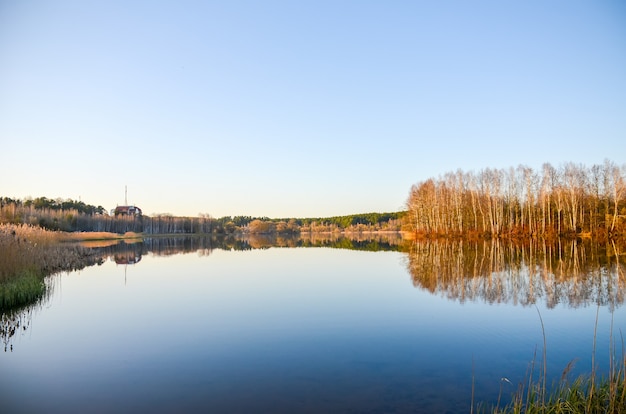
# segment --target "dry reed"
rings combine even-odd
[[[44,294],[46,287],[44,281],[44,277],[50,274],[65,270],[71,270],[84,267],[88,263],[92,256],[87,249],[74,244],[60,243],[68,240],[65,233],[55,232],[27,225],[0,224],[0,311],[24,305],[35,301]]]

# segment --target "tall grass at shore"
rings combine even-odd
[[[576,359],[569,362],[563,370],[558,382],[553,383],[551,387],[547,387],[546,338],[542,319],[543,344],[542,363],[537,365],[536,352],[530,365],[526,381],[520,383],[517,390],[507,405],[500,407],[502,387],[495,407],[486,410],[480,404],[477,409],[478,413],[488,412],[499,414],[591,414],[599,413],[612,414],[626,414],[626,356],[623,337],[620,331],[621,343],[621,352],[617,354],[612,326],[609,350],[609,369],[608,374],[599,376],[595,362],[598,315],[596,313],[596,327],[594,331],[594,337],[592,355],[592,368],[590,373],[579,376],[573,380],[569,380],[568,376],[576,363]],[[539,375],[534,377],[535,370],[539,365]],[[501,382],[511,382],[507,379],[503,378]],[[471,412],[475,412],[473,401]]]
[[[44,277],[55,272],[80,268],[85,266],[89,260],[89,253],[86,249],[79,246],[63,244],[59,243],[68,239],[63,233],[49,231],[38,227],[26,225],[0,224],[0,311],[13,308],[32,303],[42,297],[46,290]]]
[[[524,413],[531,414],[535,413],[539,414],[608,413],[614,414],[626,413],[626,394],[624,365],[622,360],[620,367],[605,377],[597,378],[595,371],[590,374],[577,377],[572,381],[567,380],[567,375],[573,364],[568,364],[563,371],[562,380],[548,389],[544,384],[545,377],[520,385],[511,402],[502,408],[498,407],[493,409],[493,413],[504,414]]]

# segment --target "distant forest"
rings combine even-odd
[[[116,233],[135,232],[149,234],[230,234],[240,232],[245,232],[254,234],[316,232],[353,232],[376,231],[397,231],[401,230],[403,212],[385,213],[371,213],[323,218],[300,218],[272,219],[264,217],[241,216],[214,218],[207,214],[200,214],[196,217],[177,217],[170,214],[146,215],[109,215],[104,207],[89,205],[80,201],[56,199],[41,197],[25,200],[0,197],[0,223],[25,224],[39,226],[47,229],[70,232],[81,231],[112,232]]]
[[[569,163],[556,168],[546,162],[540,172],[523,165],[507,169],[484,169],[478,173],[458,171],[448,173],[437,179],[432,178],[412,186],[407,202],[407,227],[418,237],[461,236],[494,237],[572,237],[587,236],[602,239],[626,236],[626,165],[619,166],[607,160],[601,165],[594,165],[589,168],[579,164]]]

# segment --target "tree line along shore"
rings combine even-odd
[[[106,209],[76,201],[41,197],[23,200],[0,196],[0,223],[27,224],[50,230],[70,232],[107,232],[121,234],[132,232],[148,235],[165,234],[231,234],[236,233],[277,234],[309,232],[365,232],[402,231],[415,238],[464,237],[475,238],[529,238],[590,237],[600,240],[626,238],[626,165],[619,166],[608,160],[603,163],[589,167],[579,164],[569,163],[556,167],[546,162],[538,172],[524,165],[507,169],[483,169],[477,173],[458,170],[414,184],[410,189],[404,211],[385,213],[370,213],[321,218],[277,218],[241,216],[215,218],[208,214],[200,214],[196,217],[178,217],[170,214],[136,215],[109,215]]]
[[[420,182],[412,186],[407,202],[407,213],[405,226],[418,237],[457,236],[511,238],[591,237],[600,240],[625,238],[626,232],[626,165],[619,166],[607,160],[602,164],[589,167],[580,164],[568,163],[556,168],[547,162],[539,172],[522,165],[505,169],[485,169],[477,173],[458,171]]]

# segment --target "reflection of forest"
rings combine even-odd
[[[605,245],[579,240],[558,240],[552,243],[537,241],[518,243],[498,240],[483,241],[447,240],[432,242],[416,242],[411,245],[407,265],[415,286],[462,302],[481,300],[488,303],[506,303],[530,305],[543,300],[550,309],[559,304],[576,307],[592,304],[604,305],[614,308],[623,303],[626,286],[625,264],[626,258],[618,246],[610,243]]]
[[[280,235],[276,234],[216,237],[202,237],[192,236],[147,238],[140,242],[127,243],[123,242],[90,248],[103,258],[109,257],[119,264],[133,264],[139,262],[144,254],[149,254],[160,256],[189,253],[196,253],[204,256],[209,255],[215,249],[244,251],[242,250],[263,249],[273,247],[325,247],[358,250],[377,251],[381,250],[390,251],[405,251],[407,242],[401,238],[400,232],[387,233],[354,234],[349,237],[340,234],[328,233],[318,233],[302,235]]]
[[[274,235],[250,235],[244,240],[253,248],[286,247],[322,247],[370,251],[401,251],[405,249],[406,243],[399,232],[379,233],[358,233],[344,234],[328,232],[329,233],[303,233],[299,235],[288,236]]]

